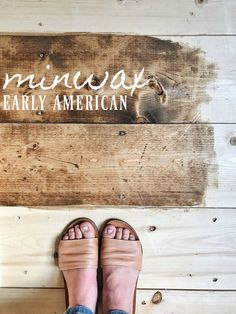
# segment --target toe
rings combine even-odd
[[[67,232],[63,237],[63,240],[69,240],[69,236]]]
[[[70,228],[68,232],[69,236],[70,241],[71,240],[75,239],[75,232],[74,228]]]
[[[77,239],[81,239],[83,237],[82,234],[81,229],[80,231],[80,227],[81,226],[77,225],[75,227],[75,238]]]
[[[134,241],[135,241],[135,237],[132,233],[131,235],[130,233],[129,240]]]
[[[130,235],[130,231],[127,229],[123,229],[123,233],[122,238],[124,240],[128,240]]]
[[[116,233],[116,229],[115,226],[111,225],[107,225],[104,230],[103,235],[103,237],[108,238],[114,239],[112,238],[114,238]]]
[[[86,221],[80,224],[80,229],[82,233],[84,239],[85,238],[94,238],[95,236],[95,230],[91,223]]]
[[[122,238],[122,228],[116,228],[116,231],[115,238],[121,240]]]

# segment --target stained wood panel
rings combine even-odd
[[[63,122],[96,123],[185,123],[219,122],[224,123],[235,122],[236,113],[235,104],[236,95],[235,91],[236,83],[235,75],[236,67],[234,60],[236,52],[236,37],[162,37],[156,38],[152,37],[136,36],[78,34],[71,36],[0,36],[0,87],[0,122]],[[31,89],[27,81],[18,87],[16,78],[3,91],[6,73],[11,77],[15,74],[21,74],[23,79],[32,74],[35,76],[34,83],[39,82],[44,76],[46,80],[45,86],[50,86],[57,75],[61,77],[67,73],[71,74],[68,81],[72,88],[66,88],[63,82],[53,89],[45,90],[39,88]],[[124,68],[126,75],[126,85],[130,85],[135,75],[144,68],[142,83],[150,79],[150,83],[141,89],[137,89],[131,97],[130,91],[123,88],[112,90],[109,85],[112,79],[117,72]],[[77,71],[81,71],[81,76],[78,80],[79,86],[93,72],[95,84],[100,85],[105,75],[105,71],[109,71],[109,79],[102,89],[98,91],[91,90],[87,85],[81,89],[75,88],[72,82]],[[111,108],[112,96],[116,98],[117,110],[104,110],[101,106],[102,98],[106,94],[105,109]],[[28,110],[22,110],[22,97],[28,97]],[[127,98],[127,108],[120,107],[120,95]],[[86,103],[87,95],[92,96],[93,100],[92,108]],[[39,97],[46,96],[43,108],[41,108]],[[8,110],[4,110],[4,95],[9,95],[6,106]],[[16,94],[19,105],[19,110],[14,104],[13,98]],[[70,97],[74,97],[72,105],[64,105],[66,101],[70,101]],[[78,105],[78,97],[83,97],[82,105]],[[58,96],[60,107],[54,105]],[[35,97],[35,105],[32,109],[32,97]],[[98,99],[98,111],[96,107],[96,95]]]
[[[167,34],[176,35],[191,34],[195,35],[204,34],[236,34],[235,13],[236,9],[234,0],[221,0],[217,1],[197,0],[182,0],[178,1],[168,0],[162,2],[149,0],[144,1],[122,0],[103,1],[95,0],[86,1],[76,0],[61,0],[57,2],[48,0],[42,2],[38,1],[15,0],[13,1],[2,1],[0,16],[0,32],[58,32],[62,33],[67,32],[123,32],[147,34]]]
[[[88,204],[105,205],[109,204],[124,205],[205,206],[233,206],[235,202],[235,162],[234,158],[235,150],[235,125],[128,125],[124,126],[116,125],[77,125],[49,124],[43,125],[31,124],[1,124],[0,129],[1,150],[0,155],[1,164],[0,189],[0,205],[51,205]]]
[[[197,314],[200,312],[204,314],[216,314],[220,313],[225,314],[234,313],[236,309],[234,302],[236,296],[236,292],[190,291],[160,291],[163,297],[162,303],[158,304],[152,303],[152,297],[158,291],[152,290],[138,290],[137,295],[137,313],[164,314],[169,314],[173,313],[178,314],[186,313],[193,314]],[[7,314],[61,314],[65,310],[64,299],[64,291],[61,289],[0,289],[0,310]]]
[[[55,242],[66,224],[77,217],[82,217],[86,216],[94,220],[99,228],[106,219],[117,217],[125,220],[134,226],[138,233],[142,242],[144,250],[144,266],[138,284],[139,288],[166,289],[187,289],[236,290],[236,273],[235,269],[236,257],[235,251],[236,219],[236,209],[223,209],[175,208],[163,209],[159,207],[113,207],[81,206],[72,208],[58,207],[50,208],[46,207],[36,208],[2,207],[0,211],[0,245],[1,255],[0,266],[2,287],[63,287],[62,279],[54,260]],[[171,301],[165,301],[167,308],[173,306]]]

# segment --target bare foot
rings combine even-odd
[[[78,269],[62,271],[64,276],[67,284],[69,297],[69,307],[72,307],[76,305],[82,305],[87,307],[91,309],[95,314],[95,310],[97,301],[97,269],[88,268],[90,269]],[[73,228],[69,229],[67,233],[64,235],[63,240],[68,241],[72,241],[76,239],[91,238],[95,238],[95,232],[94,228],[91,223],[87,222],[82,222],[81,224],[77,225]]]
[[[133,303],[134,293],[139,272],[134,269],[126,267],[107,266],[103,268],[103,313],[107,313],[107,311],[115,309],[122,310],[127,312],[131,314],[133,309]],[[135,241],[135,237],[129,229],[117,228],[112,225],[107,225],[104,231],[103,236],[105,238],[109,238],[127,241]]]

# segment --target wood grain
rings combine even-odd
[[[235,269],[236,257],[235,251],[236,221],[236,209],[176,208],[163,209],[159,207],[119,207],[75,206],[73,207],[46,207],[36,208],[2,207],[0,211],[0,245],[1,255],[0,266],[2,287],[63,287],[63,282],[59,271],[54,261],[55,241],[66,225],[72,220],[78,217],[88,217],[94,220],[98,227],[106,220],[110,218],[117,218],[124,219],[134,227],[138,233],[142,242],[144,251],[143,269],[138,284],[139,288],[166,289],[183,289],[236,290],[236,273]]]
[[[144,1],[122,0],[103,1],[95,0],[84,1],[78,0],[61,0],[57,2],[50,0],[41,1],[14,0],[10,1],[2,1],[0,16],[0,32],[16,32],[20,33],[25,32],[36,33],[55,32],[59,33],[72,32],[125,32],[152,35],[177,35],[227,34],[231,35],[236,33],[235,13],[236,11],[234,0],[220,0],[216,1],[198,0],[183,0],[175,1],[171,0],[159,1],[148,0]]]
[[[234,313],[236,309],[234,300],[236,296],[236,292],[224,292],[220,291],[216,292],[210,291],[159,291],[163,297],[161,304],[152,304],[152,297],[158,291],[152,290],[137,290],[137,313],[150,314],[169,314],[173,313],[178,314],[186,313],[193,314],[199,314],[199,312],[206,314],[225,314]],[[0,289],[0,310],[6,314],[61,314],[65,310],[64,299],[64,291],[61,289],[18,289]],[[97,312],[101,314],[101,309]]]
[[[234,206],[236,194],[235,163],[235,125],[148,125],[129,125],[123,126],[117,125],[31,124],[1,124],[0,129],[1,150],[0,155],[1,164],[0,189],[0,205],[68,205],[72,204],[121,205],[203,206],[219,206],[226,207]]]
[[[131,36],[78,34],[71,36],[0,36],[0,60],[2,60],[0,67],[0,122],[58,122],[103,123],[168,123],[235,122],[236,113],[234,104],[236,96],[235,92],[236,82],[235,76],[236,66],[234,60],[236,49],[236,37],[158,37]],[[110,76],[107,84],[99,92],[93,91],[86,86],[81,90],[66,88],[62,83],[52,90],[43,91],[39,88],[30,89],[27,82],[20,87],[16,88],[16,80],[9,84],[5,91],[3,88],[6,72],[11,76],[19,72],[24,78],[33,73],[37,82],[45,76],[47,86],[51,84],[56,75],[62,76],[66,73],[70,73],[69,85],[72,85],[73,77],[77,71],[81,71],[80,84],[93,72],[99,82],[103,80],[105,71],[109,71]],[[151,83],[143,88],[138,90],[131,96],[130,92],[121,88],[114,92],[109,86],[110,80],[122,67],[125,71],[127,82],[131,83],[135,73],[139,73],[144,68],[143,82],[152,77]],[[111,98],[105,102],[106,107],[110,106],[112,94],[119,105],[119,95],[127,96],[127,110],[101,110],[99,101],[99,110],[95,110],[95,94],[100,98],[105,95]],[[14,95],[18,97],[20,109],[22,96],[29,97],[29,110],[4,110],[4,95],[10,95],[9,105],[12,109]],[[65,97],[74,96],[73,109],[69,110],[63,106]],[[93,110],[86,110],[85,100],[86,94],[93,97]],[[83,111],[77,110],[76,96],[83,96]],[[53,110],[56,96],[60,98],[61,110]],[[44,109],[40,109],[39,95],[46,96]],[[31,109],[32,97],[35,97],[35,109]]]
[[[124,126],[116,125],[32,124],[1,124],[0,129],[1,150],[0,155],[1,164],[0,189],[0,205],[54,205],[89,204],[106,205],[110,204],[119,205],[150,205],[181,206],[210,204],[210,206],[224,206],[223,196],[231,193],[228,203],[233,206],[236,197],[231,192],[235,189],[235,163],[233,157],[235,149],[229,142],[235,131],[235,125],[224,126],[220,125],[128,125]],[[221,177],[222,181],[218,182],[218,167],[215,152],[218,148],[220,155],[223,151],[227,154],[221,167],[221,171],[232,171],[232,173]],[[216,138],[213,132],[218,132]],[[214,193],[208,195],[208,191]]]
[[[157,291],[142,291],[138,291],[137,308],[137,313],[160,314],[183,314],[181,313],[197,314],[201,313],[205,314],[217,314],[221,313],[225,314],[234,313],[236,309],[234,300],[235,296],[235,292],[231,292],[199,291],[164,291],[160,290],[163,298],[160,304],[153,304],[152,301],[153,296]],[[145,302],[147,304],[142,304]]]

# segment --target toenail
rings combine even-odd
[[[107,231],[107,233],[110,234],[112,234],[114,230],[112,229],[114,228],[109,228],[108,226]]]
[[[89,229],[89,227],[87,225],[83,225],[82,228],[84,231],[88,231]]]

